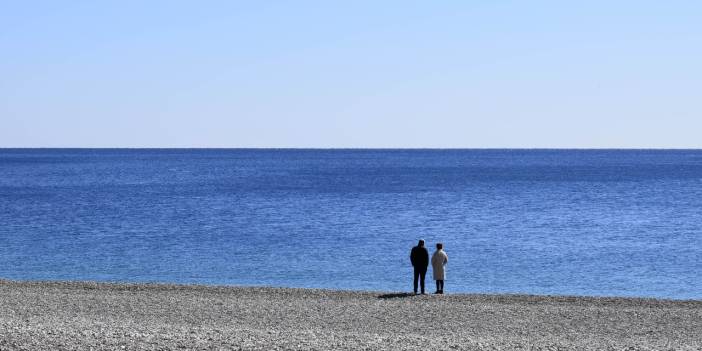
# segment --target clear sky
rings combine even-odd
[[[131,1],[68,1],[0,0],[0,147],[431,147],[462,148],[505,147],[604,148],[702,148],[702,1],[406,1]]]

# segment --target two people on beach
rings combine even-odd
[[[427,248],[426,250],[424,240],[419,240],[418,245],[412,248],[410,256],[410,259],[414,269],[414,281],[413,285],[414,289],[414,294],[417,294],[419,285],[421,289],[421,294],[425,294],[425,279],[429,262],[429,254]],[[448,261],[448,256],[443,250],[443,243],[436,243],[436,250],[432,256],[431,261],[433,272],[433,277],[436,282],[436,290],[435,294],[443,294],[445,274],[445,266]]]

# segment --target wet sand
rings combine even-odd
[[[702,301],[680,301],[627,298],[560,297],[515,295],[434,295],[414,296],[401,293],[359,292],[281,288],[221,287],[151,284],[115,284],[83,282],[19,282],[0,280],[0,350],[115,350],[176,350],[180,349],[305,350],[432,350],[436,349],[503,350],[702,350]]]

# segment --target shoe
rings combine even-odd
[[[441,292],[440,291],[436,291],[436,292],[433,293],[435,294],[440,294]]]

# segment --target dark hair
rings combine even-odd
[[[443,248],[443,244],[441,243],[437,243],[436,245],[437,249],[441,249]]]
[[[423,239],[420,239],[418,243],[418,246],[422,247],[423,245],[424,247],[424,243],[425,243]]]

